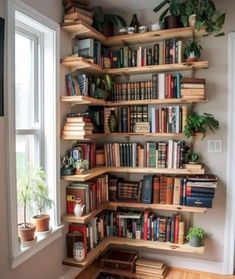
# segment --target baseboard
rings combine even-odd
[[[78,267],[74,268],[73,267],[69,269],[64,275],[59,278],[60,279],[73,279],[80,273],[82,269],[80,268],[76,268]]]
[[[181,268],[197,271],[209,272],[210,273],[224,274],[223,267],[223,262],[213,261],[209,261],[197,259],[188,258],[171,256],[165,255],[155,255],[151,254],[151,259],[161,260],[165,262],[166,262],[167,265],[172,267]],[[148,258],[149,258],[150,254],[145,252],[140,254],[142,255],[141,256]]]

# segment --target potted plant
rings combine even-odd
[[[114,35],[114,27],[118,27],[120,24],[122,27],[126,27],[127,25],[126,21],[121,16],[114,14],[106,14],[104,13],[102,8],[100,7],[96,7],[91,10],[94,12],[93,23],[93,27],[100,32],[107,36],[111,36]]]
[[[199,155],[196,153],[193,152],[189,154],[189,163],[192,164],[196,164],[199,159]]]
[[[87,172],[87,171],[89,167],[89,162],[87,160],[79,159],[81,160],[77,160],[74,165],[76,169],[76,174],[81,174]]]
[[[156,7],[155,7],[153,11],[157,13],[158,12],[164,7],[167,6],[167,7],[162,13],[159,18],[159,22],[162,27],[166,29],[177,28],[182,27],[181,17],[185,12],[186,5],[184,1],[182,0],[164,0]]]
[[[98,99],[108,99],[108,98],[110,94],[112,89],[112,85],[113,83],[111,78],[110,75],[106,74],[102,76],[100,76],[94,77],[93,80],[95,86],[94,87],[94,91],[92,91],[91,96]]]
[[[30,169],[25,176],[19,179],[18,182],[18,195],[17,195],[19,203],[23,206],[23,223],[18,224],[18,232],[21,242],[26,242],[33,241],[36,228],[36,226],[28,221],[27,218],[27,211],[29,210],[31,201],[32,201],[32,192],[34,183],[32,177],[32,173],[31,169]]]
[[[187,27],[188,25],[192,27],[194,27],[196,26],[196,22],[197,16],[199,12],[199,1],[197,0],[187,0],[187,4],[184,11],[184,14],[181,15],[181,20],[184,26]]]
[[[190,228],[186,237],[186,238],[189,242],[190,245],[194,247],[199,247],[203,245],[203,242],[206,237],[206,233],[202,228],[198,227],[190,227]]]
[[[183,131],[186,137],[189,138],[192,136],[196,133],[203,133],[203,136],[202,138],[203,140],[206,135],[207,131],[209,130],[213,132],[219,128],[219,121],[215,119],[213,115],[211,114],[205,113],[201,114],[201,115],[195,112],[194,112],[190,114],[187,119],[186,124]]]
[[[53,202],[49,197],[49,191],[48,186],[46,182],[46,176],[44,170],[41,168],[35,170],[34,177],[34,186],[32,192],[32,199],[33,209],[37,211],[37,215],[33,216],[33,221],[36,227],[36,232],[48,232],[50,229],[49,225],[50,219],[50,215],[45,213],[46,208],[47,209],[51,209],[53,204]]]
[[[192,40],[188,41],[186,45],[185,46],[184,52],[184,56],[187,62],[188,61],[196,61],[200,58],[202,49],[202,46],[196,41],[194,40],[190,41]]]

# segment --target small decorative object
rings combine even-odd
[[[196,164],[199,159],[199,155],[196,153],[190,153],[189,156],[189,163],[192,164]]]
[[[197,41],[193,40],[194,41],[188,41],[188,42],[185,47],[184,54],[184,58],[185,56],[186,61],[196,61],[200,58],[202,49],[202,47]]]
[[[85,208],[85,204],[81,205],[81,199],[79,198],[75,200],[74,213],[76,217],[78,217],[82,216],[84,208]]]
[[[119,33],[120,35],[124,35],[127,34],[127,28],[121,28],[120,30],[119,28]]]
[[[206,237],[206,233],[202,228],[196,227],[190,227],[190,228],[186,237],[186,238],[189,242],[190,245],[194,247],[199,247],[203,245],[203,241],[204,241]]]
[[[133,27],[128,27],[127,29],[127,33],[130,34],[134,34],[135,32],[135,28]]]
[[[62,160],[63,167],[61,169],[61,175],[74,175],[75,171],[74,166],[74,162],[72,157],[67,155],[63,157]]]
[[[153,31],[157,31],[161,29],[160,24],[158,22],[151,25],[152,32]]]
[[[138,28],[138,32],[141,33],[147,32],[148,31],[148,27],[146,26],[139,26]]]
[[[96,165],[99,166],[104,166],[105,164],[105,160],[104,149],[97,149],[96,152]]]
[[[219,128],[219,121],[215,119],[213,115],[212,114],[204,113],[201,115],[198,114],[194,112],[190,114],[187,119],[186,124],[183,131],[186,137],[189,138],[195,134],[196,133],[203,133],[203,135],[202,139],[204,139],[208,130],[212,131],[213,132]]]
[[[111,133],[117,132],[118,125],[118,121],[114,110],[112,110],[108,119],[108,123],[109,127]]]
[[[85,251],[84,244],[81,242],[75,242],[73,246],[73,257],[75,261],[80,262],[85,258]]]
[[[131,22],[129,26],[130,27],[133,27],[134,33],[137,33],[138,31],[138,29],[140,25],[137,18],[137,14],[133,14]],[[128,34],[129,32],[129,28],[128,29]]]
[[[196,24],[196,14],[193,14],[189,16],[189,26],[195,28]]]
[[[89,168],[89,162],[87,160],[79,159],[81,160],[77,160],[74,164],[74,165],[76,169],[76,173],[77,175],[87,172]]]

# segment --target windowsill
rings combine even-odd
[[[13,269],[17,267],[33,256],[37,253],[43,249],[62,236],[62,230],[64,226],[62,225],[52,229],[52,231],[47,237],[39,239],[31,247],[25,248],[20,248],[22,249],[17,255],[12,257],[11,261],[11,265]]]

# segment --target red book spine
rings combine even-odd
[[[148,239],[148,224],[149,212],[147,209],[144,213],[144,228],[143,239],[146,240]]]
[[[164,97],[168,98],[172,98],[170,97],[171,93],[171,74],[167,74],[166,77],[166,96]]]
[[[180,216],[178,215],[175,216],[175,220],[174,235],[174,243],[178,243],[179,237],[179,226]]]
[[[153,182],[153,203],[158,204],[160,201],[160,177],[154,177]]]
[[[69,232],[80,232],[82,234],[84,247],[85,247],[85,255],[87,255],[87,251],[88,247],[87,244],[87,227],[86,225],[70,224],[69,227]]]
[[[96,153],[95,155],[96,151],[96,147],[95,143],[91,143],[91,147],[90,158],[90,162],[91,168],[95,168],[96,166]]]

